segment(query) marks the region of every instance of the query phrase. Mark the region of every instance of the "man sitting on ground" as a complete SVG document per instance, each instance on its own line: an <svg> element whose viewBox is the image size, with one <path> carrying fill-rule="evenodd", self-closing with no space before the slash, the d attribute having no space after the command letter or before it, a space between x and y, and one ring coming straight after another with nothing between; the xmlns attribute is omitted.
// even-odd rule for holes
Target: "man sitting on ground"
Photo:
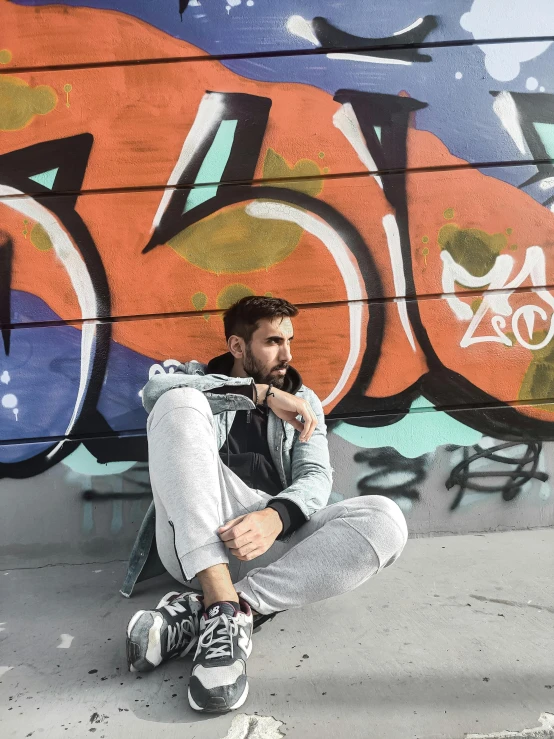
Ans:
<svg viewBox="0 0 554 739"><path fill-rule="evenodd" d="M148 417L149 468L156 513L156 538L159 556L167 571L190 590L166 595L154 610L135 613L127 628L127 652L130 670L146 670L196 648L188 695L191 708L200 711L225 711L239 708L247 698L246 662L251 652L253 629L276 613L348 593L397 559L408 540L405 518L397 504L383 496L356 497L328 506L332 477L322 404L313 391L303 385L299 374L291 365L292 321L299 309L283 299L253 296L238 301L223 315L228 352L211 360L206 367L192 360L171 374L153 376L143 390L143 401Z"/></svg>

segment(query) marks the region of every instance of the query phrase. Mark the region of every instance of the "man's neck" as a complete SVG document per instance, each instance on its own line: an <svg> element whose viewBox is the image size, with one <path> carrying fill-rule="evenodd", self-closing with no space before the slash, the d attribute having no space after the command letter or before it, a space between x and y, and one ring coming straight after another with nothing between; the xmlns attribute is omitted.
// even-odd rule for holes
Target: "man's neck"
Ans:
<svg viewBox="0 0 554 739"><path fill-rule="evenodd" d="M231 373L231 377L250 377L245 371L242 363L235 359Z"/></svg>

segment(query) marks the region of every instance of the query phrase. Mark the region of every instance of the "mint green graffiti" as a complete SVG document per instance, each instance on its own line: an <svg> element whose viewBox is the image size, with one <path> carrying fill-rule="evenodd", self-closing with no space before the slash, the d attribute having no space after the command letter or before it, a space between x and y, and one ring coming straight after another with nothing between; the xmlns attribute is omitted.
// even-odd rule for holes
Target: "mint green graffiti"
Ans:
<svg viewBox="0 0 554 739"><path fill-rule="evenodd" d="M443 412L433 409L425 399L420 397L413 402L409 413L401 420L393 425L376 428L357 427L344 422L338 425L334 430L337 435L358 447L371 448L393 447L406 458L414 458L433 451L440 445L453 444L461 446L470 446L477 443L482 437L481 433L464 425Z"/></svg>

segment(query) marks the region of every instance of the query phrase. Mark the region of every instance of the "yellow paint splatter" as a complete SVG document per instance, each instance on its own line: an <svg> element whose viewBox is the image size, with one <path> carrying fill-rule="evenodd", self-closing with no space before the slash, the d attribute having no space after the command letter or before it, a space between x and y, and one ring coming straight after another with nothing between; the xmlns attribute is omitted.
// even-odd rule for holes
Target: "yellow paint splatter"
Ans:
<svg viewBox="0 0 554 739"><path fill-rule="evenodd" d="M259 219L247 214L244 205L227 208L192 225L180 232L166 243L182 257L199 268L216 274L229 273L233 274L250 272L268 268L282 261L292 253L298 244L303 232L301 227L287 222Z"/></svg>
<svg viewBox="0 0 554 739"><path fill-rule="evenodd" d="M319 152L318 156L321 160L322 159L325 157L325 153L321 151L322 152Z"/></svg>
<svg viewBox="0 0 554 739"><path fill-rule="evenodd" d="M22 79L10 76L0 75L0 130L5 131L19 130L29 125L36 115L44 115L52 111L57 103L57 96L54 90L46 85L31 87Z"/></svg>
<svg viewBox="0 0 554 739"><path fill-rule="evenodd" d="M314 160L306 159L298 160L295 165L290 166L284 158L272 149L270 147L265 154L263 168L263 179L290 179L299 178L295 181L283 183L273 183L273 186L279 186L284 187L305 193L314 197L321 193L323 186L322 180L312 179L303 181L303 178L314 177L322 173Z"/></svg>
<svg viewBox="0 0 554 739"><path fill-rule="evenodd" d="M191 300L193 305L196 310L201 311L206 307L208 300L207 296L202 292L198 292L193 295Z"/></svg>
<svg viewBox="0 0 554 739"><path fill-rule="evenodd" d="M39 251L47 251L53 248L53 245L49 236L45 229L40 223L36 223L33 227L30 234L30 241Z"/></svg>
<svg viewBox="0 0 554 739"><path fill-rule="evenodd" d="M422 243L428 243L429 241L429 237L427 236L423 236L422 239Z"/></svg>
<svg viewBox="0 0 554 739"><path fill-rule="evenodd" d="M71 84L67 83L68 84L65 84L63 89L66 94L66 107L69 108L70 106L69 98L69 94L72 90L73 89Z"/></svg>
<svg viewBox="0 0 554 739"><path fill-rule="evenodd" d="M242 298L247 296L251 296L255 294L250 288L243 284L237 283L226 286L217 296L216 303L218 308L225 310Z"/></svg>
<svg viewBox="0 0 554 739"><path fill-rule="evenodd" d="M472 228L466 229L461 228L455 224L446 224L439 230L438 241L442 249L448 251L454 260L471 274L478 277L483 277L491 270L499 254L506 247L506 236L502 233L490 234L484 231Z"/></svg>
<svg viewBox="0 0 554 739"><path fill-rule="evenodd" d="M445 219L449 220L453 218L454 218L455 212L453 208L448 208L444 211L443 215Z"/></svg>
<svg viewBox="0 0 554 739"><path fill-rule="evenodd" d="M429 249L426 247L422 249L422 254L424 257L424 261L426 267L427 264L427 257L429 254Z"/></svg>
<svg viewBox="0 0 554 739"><path fill-rule="evenodd" d="M506 233L509 235L511 235L513 231L514 230L510 227L509 226L506 230Z"/></svg>
<svg viewBox="0 0 554 739"><path fill-rule="evenodd" d="M7 49L3 49L1 50L0 51L0 64L7 64L11 61L12 57L12 56L11 52Z"/></svg>

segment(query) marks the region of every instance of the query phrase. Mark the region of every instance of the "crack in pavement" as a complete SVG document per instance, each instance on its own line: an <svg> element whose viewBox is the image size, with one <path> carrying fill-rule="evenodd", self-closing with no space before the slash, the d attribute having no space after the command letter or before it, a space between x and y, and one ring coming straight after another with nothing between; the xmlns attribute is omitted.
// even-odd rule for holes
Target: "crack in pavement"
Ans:
<svg viewBox="0 0 554 739"><path fill-rule="evenodd" d="M483 602L487 602L511 606L525 608L534 608L539 610L543 610L554 614L554 607L544 606L530 603L526 603L501 599L489 598L473 594L470 594L469 597Z"/></svg>
<svg viewBox="0 0 554 739"><path fill-rule="evenodd" d="M72 563L64 562L54 563L25 567L12 567L0 568L6 573L24 570L36 570L53 567L69 566L70 567L87 566L97 564L110 564L114 563L127 562L127 559L113 559L115 560Z"/></svg>

